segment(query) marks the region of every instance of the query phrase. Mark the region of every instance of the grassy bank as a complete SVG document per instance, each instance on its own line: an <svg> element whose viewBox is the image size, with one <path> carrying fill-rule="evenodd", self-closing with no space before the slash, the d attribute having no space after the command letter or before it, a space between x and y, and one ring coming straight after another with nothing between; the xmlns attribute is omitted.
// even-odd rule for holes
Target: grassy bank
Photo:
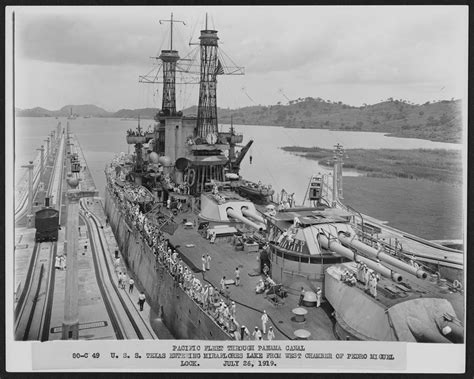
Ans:
<svg viewBox="0 0 474 379"><path fill-rule="evenodd" d="M344 169L353 169L367 173L368 176L381 177L400 177L412 179L424 179L439 182L458 184L462 184L462 158L461 151L454 150L434 149L420 149L406 150L384 149L350 149L345 151L344 164ZM327 166L332 166L332 150L313 147L309 148L293 146L282 147L283 150L301 155L309 159L316 160L322 165Z"/></svg>

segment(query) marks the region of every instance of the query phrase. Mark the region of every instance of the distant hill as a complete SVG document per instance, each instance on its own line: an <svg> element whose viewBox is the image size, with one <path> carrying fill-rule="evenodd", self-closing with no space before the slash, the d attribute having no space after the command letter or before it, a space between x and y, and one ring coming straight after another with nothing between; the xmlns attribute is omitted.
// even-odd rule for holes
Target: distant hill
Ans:
<svg viewBox="0 0 474 379"><path fill-rule="evenodd" d="M77 116L109 117L111 117L115 112L109 112L95 105L91 104L86 104L84 105L67 105L63 107L58 111L53 112L55 116L69 116L71 112Z"/></svg>
<svg viewBox="0 0 474 379"><path fill-rule="evenodd" d="M306 98L292 101L287 105L255 106L231 110L218 109L219 121L223 123L229 123L232 114L234 124L272 125L293 128L313 128L337 130L383 132L396 136L427 139L435 141L452 142L461 142L462 134L461 100L442 101L420 105L409 103L405 101L389 99L378 104L355 107L338 102L331 102L320 99Z"/></svg>
<svg viewBox="0 0 474 379"><path fill-rule="evenodd" d="M267 106L253 106L241 108L235 110L218 108L218 118L220 123L230 123L232 115L234 124L265 125L282 126L292 128L312 128L338 130L382 132L395 136L417 138L446 142L461 143L462 133L461 100L445 100L433 103L427 102L422 105L415 104L402 100L395 100L391 98L376 104L357 107L318 98L307 97L289 101L287 105L279 104ZM154 108L130 109L121 109L116 112L109 112L94 105L67 105L56 111L51 111L43 108L23 109L16 109L17 116L30 117L60 117L68 116L71 111L77 116L132 118L153 119L158 110ZM183 110L184 116L197 115L197 105Z"/></svg>
<svg viewBox="0 0 474 379"><path fill-rule="evenodd" d="M157 112L157 108L142 108L140 109L121 109L113 114L111 117L126 118L138 118L138 116L143 119L153 119Z"/></svg>
<svg viewBox="0 0 474 379"><path fill-rule="evenodd" d="M20 117L68 117L71 113L77 116L82 117L86 116L99 117L113 117L114 112L109 112L95 105L89 104L83 105L67 105L58 110L49 110L42 108L38 107L30 109L22 109L16 108L16 115Z"/></svg>

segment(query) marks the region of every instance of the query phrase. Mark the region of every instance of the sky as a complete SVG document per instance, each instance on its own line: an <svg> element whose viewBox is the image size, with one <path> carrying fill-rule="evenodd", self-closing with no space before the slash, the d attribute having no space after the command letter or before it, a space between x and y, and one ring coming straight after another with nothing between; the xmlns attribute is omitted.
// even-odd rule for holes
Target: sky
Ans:
<svg viewBox="0 0 474 379"><path fill-rule="evenodd" d="M160 19L168 20L172 11L175 19L186 23L174 23L174 45L181 57L197 55L199 31L204 28L206 12L208 16L208 27L218 30L219 45L228 61L245 68L245 75L226 75L218 77L217 96L218 106L231 109L254 105L269 105L299 98L311 97L343 102L351 105L374 104L391 97L416 103L455 98L465 99L467 95L468 8L464 6L307 6L167 7L11 7L15 14L15 106L22 109L39 106L54 111L68 104L95 104L109 111L125 108L160 107L160 85L139 83L138 77L153 71L156 57L161 49L169 49L169 23L159 23ZM177 108L181 109L198 104L198 85L179 85L177 89Z"/></svg>

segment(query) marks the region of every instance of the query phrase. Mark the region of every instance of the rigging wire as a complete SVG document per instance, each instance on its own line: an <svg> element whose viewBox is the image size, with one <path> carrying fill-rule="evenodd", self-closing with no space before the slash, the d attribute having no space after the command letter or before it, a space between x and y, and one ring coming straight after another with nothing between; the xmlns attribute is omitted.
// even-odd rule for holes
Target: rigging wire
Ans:
<svg viewBox="0 0 474 379"><path fill-rule="evenodd" d="M273 174L271 169L268 168L274 166L273 164L269 165L264 154L263 153L262 149L256 149L257 155L260 161L261 160L263 163L263 167L262 167L269 175L272 179L273 183L276 184L276 187L281 188L281 185L279 180L277 180ZM250 149L252 152L252 147Z"/></svg>
<svg viewBox="0 0 474 379"><path fill-rule="evenodd" d="M161 39L161 43L159 49L155 55L157 58L160 54L160 53L163 49L163 45L164 43L169 41L169 38L170 32L168 28L166 28L165 34L164 38Z"/></svg>
<svg viewBox="0 0 474 379"><path fill-rule="evenodd" d="M188 45L191 45L192 42L191 42L194 35L195 35L195 31L197 26L198 19L196 18L195 17L194 23L193 30L192 28L192 33L190 35Z"/></svg>
<svg viewBox="0 0 474 379"><path fill-rule="evenodd" d="M246 89L246 87L242 87L241 90L246 96L249 100L251 100L256 106L257 104L250 96L247 92Z"/></svg>

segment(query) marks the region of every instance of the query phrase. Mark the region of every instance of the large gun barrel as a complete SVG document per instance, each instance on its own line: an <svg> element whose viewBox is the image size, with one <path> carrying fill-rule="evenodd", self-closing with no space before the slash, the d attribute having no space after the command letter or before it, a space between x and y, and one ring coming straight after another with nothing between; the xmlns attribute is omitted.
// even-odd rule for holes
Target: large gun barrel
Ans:
<svg viewBox="0 0 474 379"><path fill-rule="evenodd" d="M361 242L357 240L353 240L349 237L343 232L339 232L338 238L344 245L352 247L358 251L363 253L367 255L372 258L377 258L381 261L397 267L397 268L412 274L419 278L426 279L428 275L425 271L419 268L416 268L398 259L380 251Z"/></svg>
<svg viewBox="0 0 474 379"><path fill-rule="evenodd" d="M253 219L261 223L264 223L264 219L258 214L251 211L245 206L244 205L241 209L242 214L246 217L249 218Z"/></svg>
<svg viewBox="0 0 474 379"><path fill-rule="evenodd" d="M398 273L370 259L361 256L356 254L352 250L341 245L341 244L338 240L330 241L324 234L320 233L317 238L321 246L328 250L336 252L340 255L352 260L356 262L360 262L365 264L371 269L379 273L383 276L391 279L396 282L402 282L402 276Z"/></svg>
<svg viewBox="0 0 474 379"><path fill-rule="evenodd" d="M226 211L227 215L242 222L251 227L258 230L263 230L263 226L257 224L243 216L233 209L233 208L230 207L226 209Z"/></svg>

